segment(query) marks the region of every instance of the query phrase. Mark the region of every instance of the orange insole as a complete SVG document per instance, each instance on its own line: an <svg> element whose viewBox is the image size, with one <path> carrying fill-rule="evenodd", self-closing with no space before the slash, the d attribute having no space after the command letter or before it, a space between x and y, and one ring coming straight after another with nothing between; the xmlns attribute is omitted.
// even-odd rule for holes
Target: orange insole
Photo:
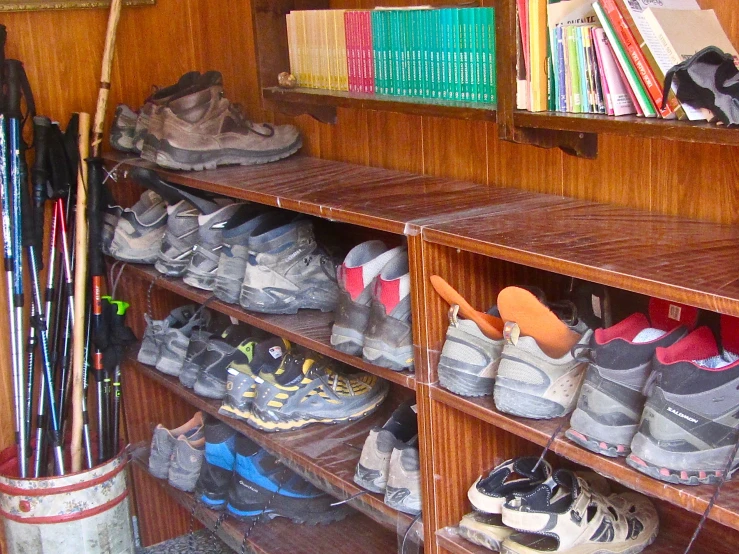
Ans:
<svg viewBox="0 0 739 554"><path fill-rule="evenodd" d="M474 309L466 300L441 277L434 275L430 277L432 285L438 294L450 305L458 305L462 316L476 323L482 332L489 338L495 340L499 340L503 338L502 332L504 323L502 319Z"/></svg>

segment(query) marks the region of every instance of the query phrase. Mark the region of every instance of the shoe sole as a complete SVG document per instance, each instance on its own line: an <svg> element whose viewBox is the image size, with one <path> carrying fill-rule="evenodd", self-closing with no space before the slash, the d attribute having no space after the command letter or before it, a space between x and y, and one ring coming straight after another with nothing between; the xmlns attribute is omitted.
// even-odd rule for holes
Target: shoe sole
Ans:
<svg viewBox="0 0 739 554"><path fill-rule="evenodd" d="M629 445L614 444L588 437L584 434L574 429L568 429L565 434L568 439L582 447L590 451L606 456L615 458L628 456L631 450Z"/></svg>
<svg viewBox="0 0 739 554"><path fill-rule="evenodd" d="M208 291L213 291L215 284L215 277L204 277L199 275L195 275L189 272L185 272L188 274L182 279L184 283L195 288Z"/></svg>
<svg viewBox="0 0 739 554"><path fill-rule="evenodd" d="M580 545L567 550L567 554L637 554L643 551L655 541L659 532L656 528L652 533L645 541L641 541L635 544L610 545L602 543L595 543ZM501 543L500 554L539 554L543 552L553 552L556 550L541 550L527 547L508 539Z"/></svg>
<svg viewBox="0 0 739 554"><path fill-rule="evenodd" d="M213 290L216 298L226 303L233 304L238 304L241 288L241 283L237 280L232 281L233 285L228 284L224 285L224 279L216 277L215 285Z"/></svg>
<svg viewBox="0 0 739 554"><path fill-rule="evenodd" d="M500 551L503 541L515 531L501 523L500 525L477 522L473 518L464 516L458 526L458 531L460 536L473 543L495 551Z"/></svg>
<svg viewBox="0 0 739 554"><path fill-rule="evenodd" d="M180 375L182 368L182 361L178 359L169 358L162 355L157 361L155 368L164 374L176 377Z"/></svg>
<svg viewBox="0 0 739 554"><path fill-rule="evenodd" d="M196 381L193 388L195 394L199 396L212 399L221 400L225 397L226 393L226 385L224 384L221 390L220 386L218 389L211 386L203 384L201 381Z"/></svg>
<svg viewBox="0 0 739 554"><path fill-rule="evenodd" d="M357 464L353 480L356 484L363 488L372 492L384 494L387 486L387 474L383 475L380 471L367 469L360 464ZM369 476L377 474L378 472L380 474L373 478Z"/></svg>
<svg viewBox="0 0 739 554"><path fill-rule="evenodd" d="M478 397L491 395L494 391L495 379L487 377L481 377L458 370L450 366L440 362L438 366L438 372L439 384L446 389L459 395L467 397Z"/></svg>
<svg viewBox="0 0 739 554"><path fill-rule="evenodd" d="M239 304L245 309L259 313L274 314L296 314L299 309L314 309L323 312L330 312L334 310L336 304L335 295L327 294L321 289L311 289L304 291L289 291L282 289L258 289L247 286L242 286L239 300Z"/></svg>
<svg viewBox="0 0 739 554"><path fill-rule="evenodd" d="M330 339L330 343L336 350L350 355L361 356L364 345L364 334L354 329L340 327L335 324L332 328L332 333Z"/></svg>
<svg viewBox="0 0 739 554"><path fill-rule="evenodd" d="M268 521L280 517L285 517L295 524L316 525L323 525L342 520L348 516L351 511L342 508L331 510L327 512L319 514L308 514L308 516L295 514L284 514L268 509L263 510L247 511L238 510L229 503L226 508L229 514L236 519L243 521L251 521L255 520L262 521Z"/></svg>
<svg viewBox="0 0 739 554"><path fill-rule="evenodd" d="M182 264L172 264L164 261L160 258L158 258L154 266L157 271L163 275L173 277L179 277L183 275L186 271L189 261L189 260Z"/></svg>
<svg viewBox="0 0 739 554"><path fill-rule="evenodd" d="M238 420L244 421L248 421L251 416L251 410L250 406L245 408L244 411L226 404L223 404L219 409L218 413Z"/></svg>
<svg viewBox="0 0 739 554"><path fill-rule="evenodd" d="M413 369L414 365L413 352L413 346L407 346L394 348L383 342L370 339L365 339L365 343L362 351L363 359L375 365L396 371L401 371Z"/></svg>
<svg viewBox="0 0 739 554"><path fill-rule="evenodd" d="M510 414L515 416L533 419L551 419L564 416L572 410L565 407L551 400L516 390L502 385L499 377L494 387L494 401L497 409L502 412Z"/></svg>
<svg viewBox="0 0 739 554"><path fill-rule="evenodd" d="M405 488L395 488L388 486L386 488L384 502L386 505L400 512L415 516L421 513L421 509L414 506L407 505L404 501L410 498L411 493L409 489ZM404 499L398 502L392 500L392 496L402 496Z"/></svg>
<svg viewBox="0 0 739 554"><path fill-rule="evenodd" d="M155 161L157 165L170 169L183 170L193 170L198 171L208 169L214 169L220 165L258 165L276 161L290 156L298 151L302 146L302 141L299 137L294 143L287 147L282 149L262 152L257 154L234 150L202 151L191 151L174 147L165 139L160 141L156 152Z"/></svg>
<svg viewBox="0 0 739 554"><path fill-rule="evenodd" d="M570 420L570 428L565 435L576 443L591 451L611 457L626 456L631 452L631 442L638 429L638 424L623 426L608 426L600 423L584 410L580 408L576 408ZM599 437L609 437L610 440L604 440Z"/></svg>

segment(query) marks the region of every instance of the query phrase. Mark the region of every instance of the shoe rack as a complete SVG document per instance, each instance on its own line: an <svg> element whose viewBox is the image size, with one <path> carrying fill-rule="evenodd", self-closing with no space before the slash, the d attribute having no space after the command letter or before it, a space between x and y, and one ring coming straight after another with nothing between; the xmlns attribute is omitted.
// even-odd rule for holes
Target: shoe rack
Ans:
<svg viewBox="0 0 739 554"><path fill-rule="evenodd" d="M334 234L354 244L375 236L391 243L407 240L411 267L415 372L395 373L333 350L329 343L331 315L305 311L293 316L271 316L247 312L237 306L211 301L209 307L391 381L393 397L371 418L347 425L307 427L303 432L264 434L227 417L221 419L252 438L314 484L342 499L361 492L351 479L365 434L373 424L384 422L397 399L415 395L418 408L423 494L423 546L425 552L488 553L456 536L454 526L469 509L466 491L477 476L508 457L539 453L550 443L548 458L555 467L588 467L611 479L615 485L646 494L658 507L662 524L659 538L646 554L683 553L713 493L714 486L678 486L652 479L627 466L624 461L591 453L564 438L569 417L539 421L514 417L496 411L492 397L473 399L457 396L437 386L436 366L446 332L448 307L430 287L429 275L440 275L478 310L490 308L503 286L524 283L537 285L553 295L571 276L611 286L616 321L650 295L716 312L739 315L739 228L515 189L493 188L466 182L297 156L274 164L186 173L157 170L164 179L177 184L320 217ZM172 426L190 417L195 408L216 415L219 403L198 397L171 378L129 359L124 370L124 410L129 442L147 442L156 423ZM117 294L133 303L130 322L139 337L143 334L143 312L149 308L158 318L186 299L203 303L210 295L183 284L180 280L161 277L151 267L127 265ZM357 528L370 528L378 541L346 546L327 538L327 552L394 552L412 519L385 506L378 495L366 494L348 501L357 511ZM726 482L691 552L729 554L739 549L739 480ZM171 532L188 530L190 505L176 500L186 511L176 510L167 494L150 495L152 478L136 470L134 483L144 540L163 539ZM128 169L148 162L111 153L106 160L117 182L112 189L119 200L134 200L141 191L126 181ZM161 513L171 514L161 528L147 522ZM276 535L272 550L254 546L254 552L283 552ZM292 526L289 534L310 533L301 526ZM331 445L331 452L320 452L323 441ZM151 286L150 309L145 300Z"/></svg>

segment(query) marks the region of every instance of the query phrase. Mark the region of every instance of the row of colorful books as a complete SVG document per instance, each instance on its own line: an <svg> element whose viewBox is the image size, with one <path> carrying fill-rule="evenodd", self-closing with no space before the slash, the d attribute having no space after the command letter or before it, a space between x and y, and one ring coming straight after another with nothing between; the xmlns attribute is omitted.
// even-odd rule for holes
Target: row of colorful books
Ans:
<svg viewBox="0 0 739 554"><path fill-rule="evenodd" d="M287 31L291 72L301 87L384 95L402 96L454 101L495 104L496 99L495 21L493 8L446 8L438 9L420 8L386 9L377 8L373 10L322 10L292 11L287 16Z"/></svg>
<svg viewBox="0 0 739 554"><path fill-rule="evenodd" d="M670 89L664 102L664 77L670 68L707 46L714 45L736 57L737 53L724 31L713 10L702 10L695 0L661 0L658 7L650 0L516 0L518 21L517 104L519 109L617 115L637 114L642 116L696 120L706 119L704 113L678 101Z"/></svg>

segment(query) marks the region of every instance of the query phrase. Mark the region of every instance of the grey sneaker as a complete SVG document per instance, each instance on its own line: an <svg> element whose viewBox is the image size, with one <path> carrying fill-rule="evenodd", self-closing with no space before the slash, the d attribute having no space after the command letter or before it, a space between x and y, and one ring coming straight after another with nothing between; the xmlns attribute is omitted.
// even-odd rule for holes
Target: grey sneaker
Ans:
<svg viewBox="0 0 739 554"><path fill-rule="evenodd" d="M391 455L396 447L408 441L417 435L418 429L416 413L409 403L404 403L397 408L382 428L373 428L365 441L359 461L353 478L355 483L368 490L379 493L384 493L386 488L390 470Z"/></svg>
<svg viewBox="0 0 739 554"><path fill-rule="evenodd" d="M420 465L419 454L417 443L418 439L416 435L410 442L395 446L390 458L389 472L384 500L385 504L399 511L413 515L419 514L422 509Z"/></svg>
<svg viewBox="0 0 739 554"><path fill-rule="evenodd" d="M397 371L414 367L411 316L410 278L407 254L405 251L402 255L395 256L382 270L375 282L368 326L365 335L363 351L363 358L371 363Z"/></svg>
<svg viewBox="0 0 739 554"><path fill-rule="evenodd" d="M158 194L150 190L145 190L138 201L132 208L126 208L118 219L110 249L111 255L118 260L128 262L153 264L156 260L166 228L167 215L166 204Z"/></svg>
<svg viewBox="0 0 739 554"><path fill-rule="evenodd" d="M214 293L217 298L225 302L234 304L238 304L248 257L248 243L253 231L264 222L273 220L278 217L283 218L282 213L274 211L264 213L261 208L245 203L228 221L223 229L222 244L216 275Z"/></svg>
<svg viewBox="0 0 739 554"><path fill-rule="evenodd" d="M116 108L110 134L110 144L115 149L124 152L134 152L134 136L138 114L125 104L119 104Z"/></svg>
<svg viewBox="0 0 739 554"><path fill-rule="evenodd" d="M181 426L171 430L166 429L160 424L157 425L153 432L149 458L149 470L151 474L158 478L163 479L168 478L170 463L177 440L180 436L193 436L201 430L203 426L203 417L201 412L196 412L192 418Z"/></svg>
<svg viewBox="0 0 739 554"><path fill-rule="evenodd" d="M330 342L337 350L361 357L364 344L364 336L369 321L374 281L386 264L395 257L406 255L403 247L388 249L382 241L372 240L360 244L351 250L337 270L337 278L339 290L339 297Z"/></svg>
<svg viewBox="0 0 739 554"><path fill-rule="evenodd" d="M238 359L242 364L248 360L247 353L237 348L240 344L253 334L254 330L249 325L231 325L218 337L209 341L205 352L202 356L202 368L199 372L194 387L195 394L208 398L221 399L225 396L227 383L227 372L229 365L234 359Z"/></svg>
<svg viewBox="0 0 739 554"><path fill-rule="evenodd" d="M197 243L194 248L191 260L185 272L184 282L194 287L205 290L212 290L215 286L215 280L222 243L222 233L227 221L240 209L243 204L235 203L230 203L212 213L200 215L198 219L199 226Z"/></svg>
<svg viewBox="0 0 739 554"><path fill-rule="evenodd" d="M124 213L124 208L117 205L109 206L102 212L102 231L101 248L103 253L112 257L111 249L110 249L115 233L119 218Z"/></svg>
<svg viewBox="0 0 739 554"><path fill-rule="evenodd" d="M168 473L168 482L173 487L186 492L191 492L195 489L204 457L205 439L202 427L196 434L189 438L185 436L180 436L177 440L174 447Z"/></svg>
<svg viewBox="0 0 739 554"><path fill-rule="evenodd" d="M164 320L152 320L148 314L143 314L146 322L146 327L140 348L136 359L141 363L152 366L156 364L159 357L164 335L168 329L180 327L187 324L197 309L197 305L191 304L174 309Z"/></svg>
<svg viewBox="0 0 739 554"><path fill-rule="evenodd" d="M191 336L196 328L202 326L207 326L211 318L211 311L201 307L190 319L186 324L178 327L171 327L163 332L159 353L159 357L156 364L156 369L168 375L179 377L186 357Z"/></svg>
<svg viewBox="0 0 739 554"><path fill-rule="evenodd" d="M335 280L336 272L332 260L321 251L315 240L312 221L304 219L300 219L278 226L273 221L267 221L256 228L249 240L250 255L246 267L240 297L240 305L246 309L262 313L283 314L294 314L300 309L318 309L325 312L331 311L335 308L338 298L338 288Z"/></svg>
<svg viewBox="0 0 739 554"><path fill-rule="evenodd" d="M495 380L505 340L493 340L484 335L475 322L457 317L459 307L455 305L449 309L449 323L438 366L439 385L461 396L481 396L493 394Z"/></svg>
<svg viewBox="0 0 739 554"><path fill-rule="evenodd" d="M171 276L181 276L185 271L192 257L193 250L198 238L198 217L201 212L183 199L176 204L167 207L168 216L166 229L155 266L156 270L164 275Z"/></svg>

